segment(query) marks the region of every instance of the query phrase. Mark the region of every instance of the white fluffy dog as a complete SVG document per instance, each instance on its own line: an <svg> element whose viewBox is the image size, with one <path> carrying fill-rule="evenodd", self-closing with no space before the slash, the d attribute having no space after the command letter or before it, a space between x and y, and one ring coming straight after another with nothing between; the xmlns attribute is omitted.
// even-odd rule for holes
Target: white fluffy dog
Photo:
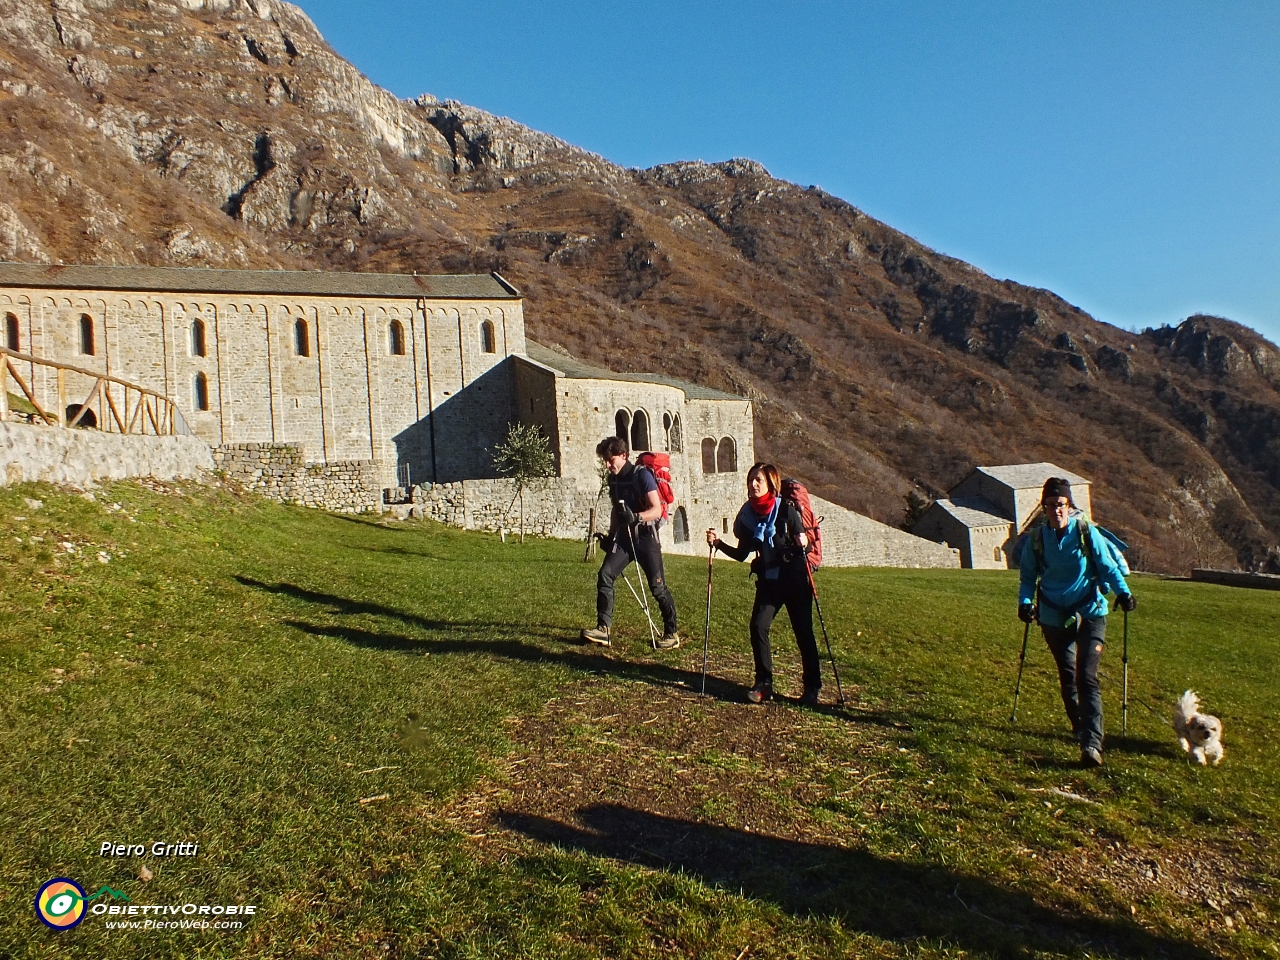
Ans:
<svg viewBox="0 0 1280 960"><path fill-rule="evenodd" d="M1192 759L1206 766L1210 761L1216 766L1222 759L1224 751L1221 741L1223 726L1219 719L1199 712L1199 699L1193 690L1186 690L1177 703L1174 714L1173 726L1183 749L1189 753Z"/></svg>

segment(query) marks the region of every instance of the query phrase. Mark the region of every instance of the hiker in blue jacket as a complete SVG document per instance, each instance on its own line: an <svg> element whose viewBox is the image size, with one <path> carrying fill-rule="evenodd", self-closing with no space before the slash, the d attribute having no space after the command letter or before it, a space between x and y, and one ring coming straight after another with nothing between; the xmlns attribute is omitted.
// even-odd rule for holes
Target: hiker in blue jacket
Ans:
<svg viewBox="0 0 1280 960"><path fill-rule="evenodd" d="M1101 693L1097 675L1104 644L1109 591L1115 593L1118 607L1131 612L1137 605L1120 569L1096 528L1082 517L1072 517L1073 504L1069 480L1051 477L1042 488L1042 504L1046 524L1031 533L1033 540L1023 549L1020 564L1019 618L1027 623L1038 622L1057 665L1063 702L1081 753L1081 764L1099 767L1102 763L1103 722Z"/></svg>

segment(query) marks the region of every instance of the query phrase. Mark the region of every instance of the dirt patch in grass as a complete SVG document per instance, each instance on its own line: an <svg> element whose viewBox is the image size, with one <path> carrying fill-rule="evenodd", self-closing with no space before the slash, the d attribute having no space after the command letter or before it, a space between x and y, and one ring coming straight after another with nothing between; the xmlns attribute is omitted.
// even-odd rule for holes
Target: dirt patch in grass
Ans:
<svg viewBox="0 0 1280 960"><path fill-rule="evenodd" d="M1274 938L1280 931L1263 903L1269 896L1265 886L1256 879L1258 854L1234 848L1231 838L1210 838L1167 843L1159 847L1139 847L1092 837L1088 843L1075 850L1043 858L1041 868L1054 884L1073 892L1104 891L1138 915L1160 912L1223 933L1248 929Z"/></svg>
<svg viewBox="0 0 1280 960"><path fill-rule="evenodd" d="M880 790L887 779L881 759L894 747L879 728L856 725L834 711L814 712L784 701L758 706L713 699L676 687L610 683L596 680L582 682L548 705L542 714L513 722L512 736L521 744L497 778L451 806L444 816L456 822L498 826L519 816L538 817L572 830L586 827L581 811L599 804L623 804L632 809L676 821L729 826L743 831L812 842L853 842L859 833L847 810L838 823L825 814L824 801L842 800L856 805L868 819L876 818ZM847 776L861 776L856 790L838 790Z"/></svg>

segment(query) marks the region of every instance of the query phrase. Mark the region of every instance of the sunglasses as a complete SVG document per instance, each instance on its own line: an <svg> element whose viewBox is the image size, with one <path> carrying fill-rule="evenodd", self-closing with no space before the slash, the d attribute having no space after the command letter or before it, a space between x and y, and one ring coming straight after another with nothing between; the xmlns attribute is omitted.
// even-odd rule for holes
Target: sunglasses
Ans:
<svg viewBox="0 0 1280 960"><path fill-rule="evenodd" d="M1049 502L1048 501L1042 502L1041 506L1046 510L1051 510L1066 509L1070 507L1070 502L1065 500L1061 501Z"/></svg>

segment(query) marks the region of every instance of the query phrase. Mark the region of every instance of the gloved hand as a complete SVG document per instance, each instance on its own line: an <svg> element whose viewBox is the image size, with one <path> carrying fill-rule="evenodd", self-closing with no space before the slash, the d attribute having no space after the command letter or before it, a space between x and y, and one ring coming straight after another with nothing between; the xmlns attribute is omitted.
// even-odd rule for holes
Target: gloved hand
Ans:
<svg viewBox="0 0 1280 960"><path fill-rule="evenodd" d="M633 509L625 502L619 501L617 505L619 513L619 517L622 522L628 526L634 525L638 519L637 515Z"/></svg>
<svg viewBox="0 0 1280 960"><path fill-rule="evenodd" d="M1117 605L1123 610L1127 612L1131 612L1136 609L1137 603L1135 597L1131 594L1122 594L1117 596Z"/></svg>
<svg viewBox="0 0 1280 960"><path fill-rule="evenodd" d="M594 538L604 550L608 551L611 546L612 542L611 538L605 534L597 531L592 534Z"/></svg>
<svg viewBox="0 0 1280 960"><path fill-rule="evenodd" d="M1035 608L1033 603L1024 603L1019 606L1018 615L1019 619L1023 622L1029 624L1033 623L1035 619Z"/></svg>

